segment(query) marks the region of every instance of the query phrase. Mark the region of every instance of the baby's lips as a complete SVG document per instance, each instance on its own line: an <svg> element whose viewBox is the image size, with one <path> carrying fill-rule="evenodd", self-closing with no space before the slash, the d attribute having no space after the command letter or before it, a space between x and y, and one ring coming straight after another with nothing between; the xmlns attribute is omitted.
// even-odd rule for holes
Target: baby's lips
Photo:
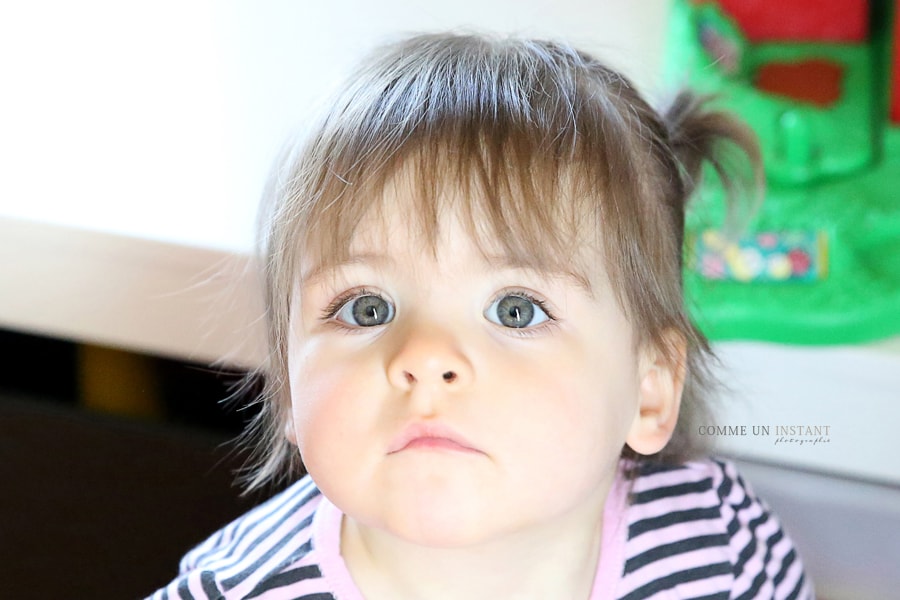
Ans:
<svg viewBox="0 0 900 600"><path fill-rule="evenodd" d="M483 453L476 446L452 428L440 422L424 422L420 421L411 424L404 428L391 442L388 448L388 454L393 454L414 447L454 450L465 452L472 452Z"/></svg>

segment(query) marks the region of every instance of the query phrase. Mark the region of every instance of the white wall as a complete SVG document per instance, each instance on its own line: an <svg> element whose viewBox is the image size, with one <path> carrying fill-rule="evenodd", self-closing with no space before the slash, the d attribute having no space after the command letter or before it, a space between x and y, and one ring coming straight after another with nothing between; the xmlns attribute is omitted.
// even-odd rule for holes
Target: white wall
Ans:
<svg viewBox="0 0 900 600"><path fill-rule="evenodd" d="M256 199L272 158L285 136L369 47L404 32L453 28L473 28L563 38L597 52L628 71L642 86L652 87L658 69L667 0L456 0L449 2L340 0L315 2L280 0L160 0L153 2L62 0L46 2L4 2L0 8L0 197L0 214L204 247L244 250L250 247Z"/></svg>

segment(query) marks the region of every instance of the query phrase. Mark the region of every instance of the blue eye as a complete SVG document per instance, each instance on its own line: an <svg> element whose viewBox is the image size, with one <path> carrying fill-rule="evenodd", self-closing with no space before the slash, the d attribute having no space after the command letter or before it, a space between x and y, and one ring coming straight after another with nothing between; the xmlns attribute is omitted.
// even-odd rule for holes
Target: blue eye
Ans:
<svg viewBox="0 0 900 600"><path fill-rule="evenodd" d="M373 327L385 324L391 321L394 316L394 308L392 304L381 296L370 294L362 294L354 297L344 302L333 314L333 318L343 323L357 327Z"/></svg>
<svg viewBox="0 0 900 600"><path fill-rule="evenodd" d="M518 329L535 326L547 321L551 318L537 300L520 293L510 293L499 298L492 303L485 313L485 317L491 322L505 327Z"/></svg>

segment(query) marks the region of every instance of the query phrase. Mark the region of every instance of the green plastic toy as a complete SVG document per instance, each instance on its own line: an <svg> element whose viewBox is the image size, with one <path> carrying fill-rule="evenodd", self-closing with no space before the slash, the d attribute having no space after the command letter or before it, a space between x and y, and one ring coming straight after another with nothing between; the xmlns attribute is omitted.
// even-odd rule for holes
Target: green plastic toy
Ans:
<svg viewBox="0 0 900 600"><path fill-rule="evenodd" d="M724 221L723 192L713 177L709 176L687 221L685 285L695 320L712 340L743 339L799 344L838 344L870 341L900 334L900 126L888 118L891 89L900 85L891 81L893 10L884 2L873 6L867 39L859 43L802 42L785 40L750 43L739 26L716 2L673 1L665 56L666 80L673 86L687 85L718 98L717 102L740 115L759 135L767 178L766 197L743 239L731 240L721 232Z"/></svg>

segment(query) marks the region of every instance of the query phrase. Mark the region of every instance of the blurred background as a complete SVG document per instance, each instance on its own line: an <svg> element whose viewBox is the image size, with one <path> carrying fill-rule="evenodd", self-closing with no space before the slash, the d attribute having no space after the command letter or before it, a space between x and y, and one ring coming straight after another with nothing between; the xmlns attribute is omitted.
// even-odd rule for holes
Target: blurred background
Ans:
<svg viewBox="0 0 900 600"><path fill-rule="evenodd" d="M650 98L664 98L672 86L694 82L664 59L685 43L672 35L673 4L667 0L518 0L425 2L338 0L332 2L172 0L144 3L88 1L0 4L0 478L0 597L139 597L170 580L184 551L261 497L241 498L232 481L242 453L228 442L254 413L222 404L263 357L258 284L252 260L256 203L271 162L289 135L300 134L329 92L371 46L414 32L451 29L493 31L564 39L623 69ZM900 333L887 327L856 341L714 334L728 388L716 424L746 429L710 430L723 454L739 459L750 481L781 515L806 558L822 598L888 598L900 583L895 568L900 527L900 439L894 434L900 415ZM818 427L828 435L818 443L779 442L778 427ZM876 157L892 152L879 145Z"/></svg>

